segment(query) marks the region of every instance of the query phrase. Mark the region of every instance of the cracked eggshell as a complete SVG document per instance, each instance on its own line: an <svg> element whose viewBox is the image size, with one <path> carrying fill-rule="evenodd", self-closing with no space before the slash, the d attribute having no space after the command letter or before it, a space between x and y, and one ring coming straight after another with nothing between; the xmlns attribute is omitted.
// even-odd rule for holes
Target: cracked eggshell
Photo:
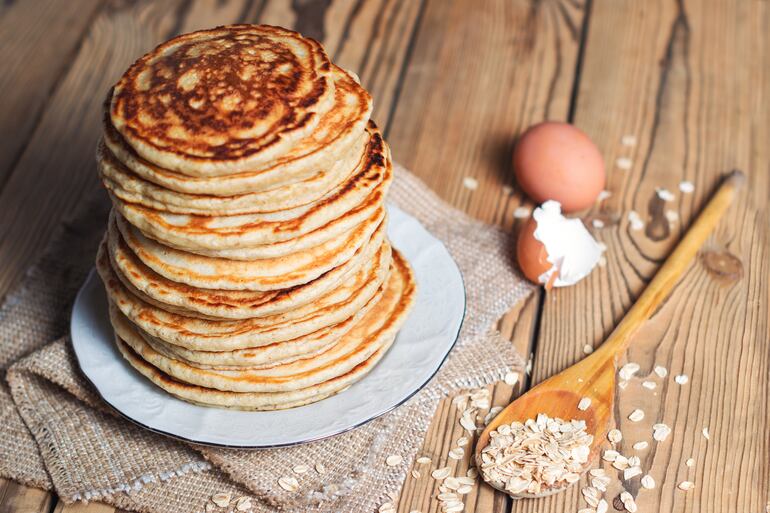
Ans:
<svg viewBox="0 0 770 513"><path fill-rule="evenodd" d="M521 230L517 243L517 256L520 267L525 276L535 283L545 285L548 290L553 286L560 287L572 285L588 275L598 263L603 252L602 248L591 235L580 219L568 219L562 215L559 203L555 201L548 201L533 211L533 216Z"/></svg>

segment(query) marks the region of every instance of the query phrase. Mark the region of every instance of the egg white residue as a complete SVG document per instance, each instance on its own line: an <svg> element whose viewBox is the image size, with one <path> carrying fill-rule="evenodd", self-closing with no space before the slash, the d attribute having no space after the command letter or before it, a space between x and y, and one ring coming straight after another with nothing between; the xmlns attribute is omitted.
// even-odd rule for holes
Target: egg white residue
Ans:
<svg viewBox="0 0 770 513"><path fill-rule="evenodd" d="M537 224L534 234L535 238L544 244L548 257L548 261L553 264L552 268L539 277L541 283L547 283L555 271L559 273L552 285L559 287L572 285L588 275L599 262L602 255L603 249L591 235L580 219L567 219L561 213L561 204L550 199L534 210L533 216Z"/></svg>

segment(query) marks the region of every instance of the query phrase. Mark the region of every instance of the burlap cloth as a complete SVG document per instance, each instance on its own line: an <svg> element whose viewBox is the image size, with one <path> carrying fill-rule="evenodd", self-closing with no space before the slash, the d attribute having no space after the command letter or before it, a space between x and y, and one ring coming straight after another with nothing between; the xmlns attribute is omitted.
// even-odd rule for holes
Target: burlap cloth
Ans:
<svg viewBox="0 0 770 513"><path fill-rule="evenodd" d="M516 272L512 260L513 243L509 234L478 222L442 202L425 185L404 169L398 167L389 200L419 219L436 236L444 242L462 270L467 292L467 311L460 338L448 361L426 388L396 410L353 431L325 440L290 448L256 451L209 448L182 443L137 427L109 410L82 376L73 357L68 334L69 310L73 297L88 272L105 225L108 207L105 194L84 205L73 221L66 222L44 257L31 269L21 285L8 296L0 310L0 365L8 384L0 387L0 475L42 488L55 490L63 501L100 500L125 509L158 513L203 512L212 495L219 492L252 497L252 511L304 511L369 512L386 500L386 493L397 493L415 453L421 445L439 399L453 390L480 386L502 378L507 369L521 370L522 361L509 342L500 339L491 329L498 317L532 290ZM327 468L323 476L313 471L297 476L301 485L296 493L287 492L277 485L278 477L292 474L293 466L304 463L312 466L319 461ZM401 454L404 463L393 468L383 462L390 454Z"/></svg>

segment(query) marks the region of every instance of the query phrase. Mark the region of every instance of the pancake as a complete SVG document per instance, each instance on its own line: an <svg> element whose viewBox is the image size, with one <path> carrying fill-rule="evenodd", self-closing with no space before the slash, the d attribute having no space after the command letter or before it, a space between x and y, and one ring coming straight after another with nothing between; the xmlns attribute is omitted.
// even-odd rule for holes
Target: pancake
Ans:
<svg viewBox="0 0 770 513"><path fill-rule="evenodd" d="M117 336L145 361L180 382L216 390L244 393L254 392L266 393L294 391L314 386L346 374L365 362L378 351L389 344L405 320L415 296L415 285L411 270L401 256L396 253L394 257L394 265L381 298L353 328L330 349L314 357L262 369L234 370L201 369L167 357L154 350L136 331L123 315L112 319Z"/></svg>
<svg viewBox="0 0 770 513"><path fill-rule="evenodd" d="M348 178L365 151L369 137L362 134L361 140L356 143L350 156L344 156L328 169L320 170L314 175L296 182L263 191L229 196L216 196L208 194L190 194L170 190L143 179L128 169L102 142L97 147L97 165L103 185L113 194L125 202L140 204L148 208L175 213L209 216L272 212L300 207L318 200Z"/></svg>
<svg viewBox="0 0 770 513"><path fill-rule="evenodd" d="M280 257L306 250L324 243L334 238L342 236L372 217L379 215L383 208L382 203L375 201L367 201L321 227L292 239L285 241L248 247L241 247L229 249L179 248L187 252L201 255L234 260L244 260L248 261L262 259Z"/></svg>
<svg viewBox="0 0 770 513"><path fill-rule="evenodd" d="M159 274L175 282L206 289L265 291L285 289L307 283L349 260L371 237L376 229L384 232L386 226L385 211L383 209L348 232L307 250L279 257L248 261L229 260L193 254L165 246L145 236L138 230L127 223L118 215L113 216L114 221L109 226L109 237L118 238L117 230L135 255L146 265Z"/></svg>
<svg viewBox="0 0 770 513"><path fill-rule="evenodd" d="M108 241L109 260L121 282L134 294L146 302L168 311L201 318L240 319L265 316L288 312L316 300L331 290L375 256L380 249L385 238L382 232L376 231L370 241L356 252L347 262L304 285L283 290L266 292L232 291L196 288L169 280L155 272L141 262L120 237ZM99 258L96 265L104 266Z"/></svg>
<svg viewBox="0 0 770 513"><path fill-rule="evenodd" d="M116 344L118 349L129 364L148 379L170 394L180 399L197 405L251 411L269 411L293 408L320 401L344 390L367 374L386 353L393 341L388 341L368 359L343 375L303 389L276 393L248 393L228 392L187 384L174 379L145 361L128 345L116 336Z"/></svg>
<svg viewBox="0 0 770 513"><path fill-rule="evenodd" d="M231 351L239 349L251 349L290 340L295 340L294 351L299 345L298 338L344 322L358 315L379 292L389 273L391 262L391 249L387 243L382 245L376 257L334 289L311 303L287 312L264 317L239 320L216 320L195 318L170 312L144 301L124 286L110 265L105 250L101 248L98 270L111 301L130 321L150 336L166 344L196 351ZM342 327L338 327L335 331L340 336ZM270 350L274 352L279 349L274 347Z"/></svg>
<svg viewBox="0 0 770 513"><path fill-rule="evenodd" d="M124 74L114 88L110 108L110 118L115 127L140 156L158 166L192 176L218 176L271 167L299 141L317 128L322 115L334 105L334 81L330 74L331 64L320 44L293 31L265 25L232 25L178 36L159 46L135 62Z"/></svg>
<svg viewBox="0 0 770 513"><path fill-rule="evenodd" d="M298 208L273 213L251 214L211 217L169 213L126 202L111 194L113 205L129 223L156 240L172 247L215 250L248 247L285 241L298 237L320 228L349 211L367 203L382 203L392 179L392 165L388 148L379 131L375 129L367 149L367 154L353 176L317 202Z"/></svg>
<svg viewBox="0 0 770 513"><path fill-rule="evenodd" d="M230 196L262 191L308 179L321 171L327 171L338 166L346 171L352 169L360 157L355 151L368 122L372 107L371 98L350 75L336 66L332 66L331 74L335 81L335 106L325 114L315 131L300 142L286 155L281 157L274 167L260 170L250 170L224 176L208 177L190 177L158 166L142 158L123 138L112 125L108 115L103 122L105 144L121 163L141 178L169 190L190 194L201 194L217 196Z"/></svg>

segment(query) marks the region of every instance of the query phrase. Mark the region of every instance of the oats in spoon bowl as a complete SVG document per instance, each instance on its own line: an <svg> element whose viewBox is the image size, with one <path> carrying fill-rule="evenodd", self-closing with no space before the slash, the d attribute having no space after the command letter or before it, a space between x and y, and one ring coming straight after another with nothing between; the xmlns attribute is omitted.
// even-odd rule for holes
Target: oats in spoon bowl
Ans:
<svg viewBox="0 0 770 513"><path fill-rule="evenodd" d="M504 489L513 497L523 497L547 494L560 490L578 481L588 462L593 436L586 432L586 423L580 419L567 421L557 418L552 418L542 413L535 419L501 425L490 433L490 443L481 451L479 466L480 473L485 481L500 489Z"/></svg>

